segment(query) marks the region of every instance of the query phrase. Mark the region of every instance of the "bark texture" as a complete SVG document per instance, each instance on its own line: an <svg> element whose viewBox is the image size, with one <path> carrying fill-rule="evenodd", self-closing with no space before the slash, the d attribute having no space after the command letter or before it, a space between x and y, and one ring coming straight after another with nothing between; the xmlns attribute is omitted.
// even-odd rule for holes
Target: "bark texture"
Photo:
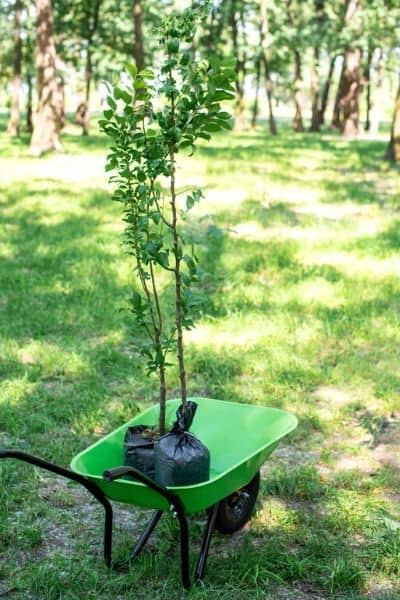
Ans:
<svg viewBox="0 0 400 600"><path fill-rule="evenodd" d="M38 156L49 150L62 150L60 138L60 133L63 123L63 89L57 80L56 69L56 53L54 39L53 13L51 0L36 0L37 19L36 32L36 64L37 68L39 104L34 120L34 128L29 151L31 155Z"/></svg>
<svg viewBox="0 0 400 600"><path fill-rule="evenodd" d="M362 82L360 64L361 66L361 50L358 48L346 50L345 61L344 82L340 106L343 116L343 122L342 127L343 135L348 138L353 138L358 136L360 130L359 113L359 100L362 89Z"/></svg>
<svg viewBox="0 0 400 600"><path fill-rule="evenodd" d="M21 28L21 17L22 5L21 0L15 0L15 5L14 14L15 18L14 39L14 55L13 68L12 91L10 116L7 128L8 133L12 136L18 136L20 132L20 104L21 82L21 67L22 51Z"/></svg>
<svg viewBox="0 0 400 600"><path fill-rule="evenodd" d="M294 55L295 63L294 84L293 93L294 91L294 96L295 112L293 120L293 128L295 132L300 132L304 131L303 120L302 111L303 113L303 101L302 86L303 88L301 57L299 51L295 49Z"/></svg>

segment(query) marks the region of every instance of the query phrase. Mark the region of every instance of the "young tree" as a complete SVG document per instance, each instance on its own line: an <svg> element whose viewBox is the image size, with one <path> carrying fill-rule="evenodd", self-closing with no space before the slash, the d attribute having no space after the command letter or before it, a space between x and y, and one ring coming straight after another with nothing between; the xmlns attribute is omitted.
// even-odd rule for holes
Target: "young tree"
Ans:
<svg viewBox="0 0 400 600"><path fill-rule="evenodd" d="M20 106L21 84L21 68L22 50L21 27L21 22L22 4L21 0L15 0L14 11L15 24L14 33L14 52L13 69L12 92L10 116L7 128L8 133L12 136L18 136L20 132Z"/></svg>
<svg viewBox="0 0 400 600"><path fill-rule="evenodd" d="M197 276L197 258L189 249L182 228L182 219L202 194L198 189L186 190L186 208L180 202L177 178L177 155L186 149L192 153L198 139L210 139L210 132L230 128L230 114L221 110L219 102L234 99L232 64L226 65L215 56L206 61L191 61L190 45L194 39L197 11L187 10L178 15L165 20L160 30L162 58L156 73L146 69L138 72L135 64L128 67L131 83L124 86L115 86L107 100L108 106L100 123L105 133L111 137L113 142L106 169L117 173L111 179L116 185L114 198L122 203L124 208L125 239L129 255L133 257L140 290L133 290L130 305L135 321L135 348L146 361L149 372L157 372L159 377L160 435L165 431L166 379L167 355L176 349L182 405L186 406L187 393L183 338L183 330L193 326L195 301L191 287Z"/></svg>
<svg viewBox="0 0 400 600"><path fill-rule="evenodd" d="M57 80L56 63L56 53L54 41L54 25L51 0L36 0L37 19L36 24L36 58L39 102L34 121L34 127L29 151L32 156L39 156L46 151L54 149L58 151L62 149L60 138L60 132L63 122L63 105L62 88Z"/></svg>

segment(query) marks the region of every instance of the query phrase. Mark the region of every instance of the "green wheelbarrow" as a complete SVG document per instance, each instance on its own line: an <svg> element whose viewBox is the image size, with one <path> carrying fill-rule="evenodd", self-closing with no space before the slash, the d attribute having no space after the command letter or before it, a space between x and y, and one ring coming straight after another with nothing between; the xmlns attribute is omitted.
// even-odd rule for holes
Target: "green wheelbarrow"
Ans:
<svg viewBox="0 0 400 600"><path fill-rule="evenodd" d="M199 404L191 431L208 447L211 457L210 479L197 485L165 488L133 467L121 466L123 441L128 426L143 424L156 425L158 421L158 406L151 407L121 427L115 430L73 458L70 470L17 450L0 450L0 458L12 458L24 461L80 483L102 504L105 512L104 543L104 557L107 565L119 570L127 567L142 550L164 512L171 511L179 519L182 585L190 589L188 514L206 510L208 514L195 574L196 581L203 578L212 535L214 529L224 533L232 533L240 529L250 519L258 494L260 478L259 469L282 438L297 427L297 418L283 410L203 398L192 398ZM123 564L113 564L111 555L112 543L113 509L110 500L153 509L154 514L136 544L128 560ZM167 423L171 425L181 400L169 400L167 404ZM127 474L131 478L123 479Z"/></svg>

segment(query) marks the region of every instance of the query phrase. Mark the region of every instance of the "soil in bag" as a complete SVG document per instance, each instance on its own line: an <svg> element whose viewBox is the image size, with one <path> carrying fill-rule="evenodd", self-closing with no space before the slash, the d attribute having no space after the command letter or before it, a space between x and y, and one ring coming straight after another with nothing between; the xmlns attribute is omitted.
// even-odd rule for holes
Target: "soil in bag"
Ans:
<svg viewBox="0 0 400 600"><path fill-rule="evenodd" d="M154 457L154 452L155 442L151 428L144 425L128 427L124 438L123 457L124 465L134 467L153 479L155 478Z"/></svg>
<svg viewBox="0 0 400 600"><path fill-rule="evenodd" d="M195 402L189 400L184 411L182 404L178 409L176 414L177 418L171 432L161 437L155 447L154 452L155 478L158 483L165 486L176 486L191 485L208 480L210 475L210 455L209 451L200 440L188 432L193 420L197 407Z"/></svg>

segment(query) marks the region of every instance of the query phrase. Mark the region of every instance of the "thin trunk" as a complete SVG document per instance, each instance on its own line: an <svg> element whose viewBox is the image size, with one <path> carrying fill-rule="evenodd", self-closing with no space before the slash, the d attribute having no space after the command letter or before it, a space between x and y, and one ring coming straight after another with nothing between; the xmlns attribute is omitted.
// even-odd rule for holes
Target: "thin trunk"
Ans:
<svg viewBox="0 0 400 600"><path fill-rule="evenodd" d="M295 114L293 120L293 128L295 132L303 132L304 130L302 113L303 105L303 99L302 88L303 84L302 79L302 68L300 52L296 49L294 52L295 63L294 84L294 92Z"/></svg>
<svg viewBox="0 0 400 600"><path fill-rule="evenodd" d="M231 9L230 20L232 39L233 54L235 59L235 88L236 92L235 113L235 131L242 131L245 125L244 118L244 92L243 81L242 79L245 59L241 59L239 49L239 34L238 25L239 21L237 13L237 7L236 0L232 0Z"/></svg>
<svg viewBox="0 0 400 600"><path fill-rule="evenodd" d="M185 407L187 399L186 376L184 361L183 332L183 318L182 295L182 289L181 274L180 270L181 262L179 238L177 228L177 213L176 198L175 175L176 168L175 161L174 150L171 149L170 154L171 173L170 176L170 188L172 216L173 236L173 251L175 258L175 318L177 333L177 348L181 394L182 403Z"/></svg>
<svg viewBox="0 0 400 600"><path fill-rule="evenodd" d="M383 51L384 50L380 49L377 67L376 66L377 74L375 92L372 104L371 113L371 124L370 128L371 134L376 135L379 133L379 128L383 98L383 85L385 69L385 64Z"/></svg>
<svg viewBox="0 0 400 600"><path fill-rule="evenodd" d="M359 114L359 100L362 89L361 72L360 68L361 60L361 50L358 48L347 50L345 56L345 70L343 94L340 101L340 107L343 114L343 122L342 129L344 137L351 138L357 137L360 131Z"/></svg>
<svg viewBox="0 0 400 600"><path fill-rule="evenodd" d="M345 67L344 56L343 58L343 62L338 83L336 95L334 104L332 121L331 126L335 129L341 129L342 123L340 103L342 95L342 91L344 86L344 79Z"/></svg>
<svg viewBox="0 0 400 600"><path fill-rule="evenodd" d="M277 128L273 110L273 83L271 77L269 62L268 43L268 35L269 31L268 24L268 0L260 0L260 43L262 50L262 55L261 57L264 68L264 72L266 85L266 90L268 109L268 116L269 128L271 135L277 135Z"/></svg>
<svg viewBox="0 0 400 600"><path fill-rule="evenodd" d="M310 128L310 132L319 132L321 123L320 118L321 114L319 104L320 91L319 74L319 48L314 46L314 58L312 66L311 79L311 87L312 109L312 115Z"/></svg>
<svg viewBox="0 0 400 600"><path fill-rule="evenodd" d="M63 148L60 141L60 132L63 116L60 112L60 92L56 74L56 53L54 39L53 13L51 0L36 0L37 19L36 32L36 61L38 77L39 103L34 122L34 128L29 151L31 155L38 156L47 151L53 149L59 151Z"/></svg>
<svg viewBox="0 0 400 600"><path fill-rule="evenodd" d="M394 110L391 131L391 136L386 152L385 158L392 162L400 162L400 76L399 79L399 83L396 97Z"/></svg>
<svg viewBox="0 0 400 600"><path fill-rule="evenodd" d="M269 64L266 58L263 56L264 67L266 82L266 89L268 109L268 114L269 130L271 135L277 135L277 127L276 122L273 111L273 87L272 80L270 75Z"/></svg>
<svg viewBox="0 0 400 600"><path fill-rule="evenodd" d="M176 149L175 145L171 145L169 149L170 169L170 202L172 218L172 236L173 254L175 258L175 265L174 269L175 281L175 320L177 335L177 352L179 371L180 386L182 406L186 409L187 397L186 375L184 360L183 329L184 312L182 300L182 277L180 269L182 260L179 235L178 230L178 213L176 189L176 168L175 157ZM175 127L176 123L175 102L175 98L173 94L171 97L171 110L170 117L172 126ZM173 82L172 74L169 70L170 81Z"/></svg>
<svg viewBox="0 0 400 600"><path fill-rule="evenodd" d="M252 128L255 129L257 123L257 119L259 111L259 94L261 74L261 60L260 56L257 56L255 64L255 97L252 114L251 125Z"/></svg>
<svg viewBox="0 0 400 600"><path fill-rule="evenodd" d="M90 99L91 85L93 73L92 63L91 42L91 38L88 43L86 54L85 71L85 92L84 101L80 103L78 107L76 112L75 121L82 126L82 135L86 136L89 135L90 119Z"/></svg>
<svg viewBox="0 0 400 600"><path fill-rule="evenodd" d="M333 56L330 61L328 74L322 90L319 121L320 120L320 125L324 124L325 118L325 114L328 102L330 89L334 71L337 56Z"/></svg>
<svg viewBox="0 0 400 600"><path fill-rule="evenodd" d="M21 28L21 20L22 4L21 0L15 0L15 17L14 40L14 56L13 69L12 92L10 116L7 129L8 133L12 136L18 136L20 132L20 104L21 82L21 67L22 51Z"/></svg>
<svg viewBox="0 0 400 600"><path fill-rule="evenodd" d="M86 136L89 135L90 121L90 102L91 86L93 78L93 68L92 55L93 39L98 27L99 13L102 0L96 0L96 1L93 7L93 13L91 13L91 4L87 9L87 14L86 16L88 25L86 42L87 40L85 67L85 92L84 99L77 107L75 115L75 122L82 126L82 135Z"/></svg>
<svg viewBox="0 0 400 600"><path fill-rule="evenodd" d="M133 0L133 9L134 31L134 42L133 53L136 65L139 71L143 69L145 64L144 57L144 44L143 39L142 16L142 9L141 0Z"/></svg>
<svg viewBox="0 0 400 600"><path fill-rule="evenodd" d="M33 92L33 88L32 75L29 73L27 76L27 92L26 115L26 131L31 133L33 131L32 114Z"/></svg>
<svg viewBox="0 0 400 600"><path fill-rule="evenodd" d="M371 73L372 57L373 53L372 49L369 44L366 62L363 75L364 75L364 82L366 86L366 111L365 130L368 131L370 130L371 122Z"/></svg>

